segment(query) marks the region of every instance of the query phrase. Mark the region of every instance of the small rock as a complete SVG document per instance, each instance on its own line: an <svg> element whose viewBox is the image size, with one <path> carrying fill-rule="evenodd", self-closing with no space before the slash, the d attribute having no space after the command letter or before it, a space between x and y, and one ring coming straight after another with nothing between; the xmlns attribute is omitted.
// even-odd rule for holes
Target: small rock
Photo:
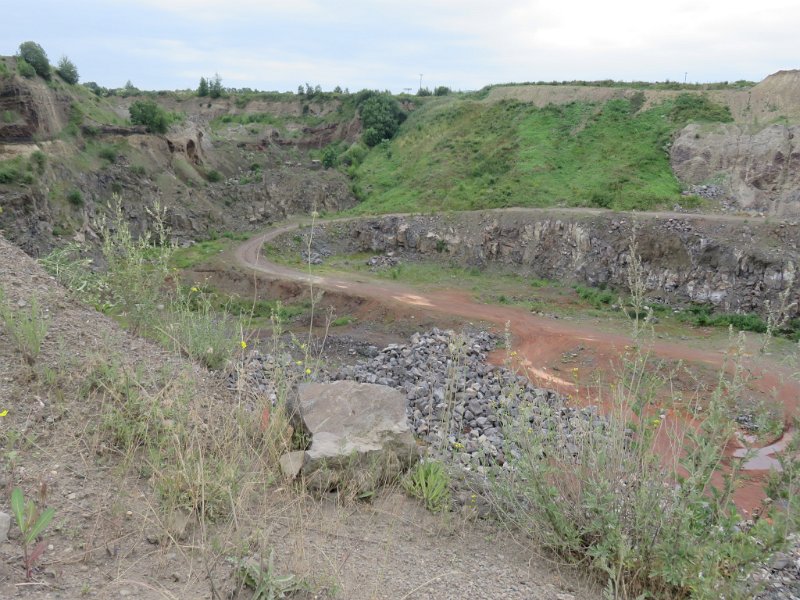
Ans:
<svg viewBox="0 0 800 600"><path fill-rule="evenodd" d="M4 512L0 512L0 543L5 543L8 539L8 534L10 527L11 519L10 515Z"/></svg>

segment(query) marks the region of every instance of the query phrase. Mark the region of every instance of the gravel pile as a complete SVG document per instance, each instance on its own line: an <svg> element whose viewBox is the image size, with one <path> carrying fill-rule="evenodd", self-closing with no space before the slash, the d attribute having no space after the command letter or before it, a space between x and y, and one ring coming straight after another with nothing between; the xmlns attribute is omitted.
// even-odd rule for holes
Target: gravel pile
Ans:
<svg viewBox="0 0 800 600"><path fill-rule="evenodd" d="M426 334L413 334L409 345L391 344L369 360L341 368L329 377L333 380L345 379L390 386L402 391L406 396L409 421L416 435L428 443L432 450L452 454L464 465L506 464L508 454L517 452L505 439L501 427L505 422L524 422L529 426L545 430L559 440L566 451L577 454L578 449L572 442L573 436L587 427L602 427L603 423L594 408L580 409L566 406L564 398L554 391L533 387L527 378L517 375L508 369L487 364L487 353L495 346L496 338L485 332L459 334L434 329Z"/></svg>
<svg viewBox="0 0 800 600"><path fill-rule="evenodd" d="M757 596L757 600L800 600L800 534L790 534L789 539L789 547L786 551L774 554L768 564L761 567L751 576L754 583L764 588Z"/></svg>
<svg viewBox="0 0 800 600"><path fill-rule="evenodd" d="M370 267L371 270L375 270L392 267L401 263L400 259L392 253L388 253L384 255L378 255L370 257L366 262L366 265Z"/></svg>
<svg viewBox="0 0 800 600"><path fill-rule="evenodd" d="M714 199L723 198L727 195L723 187L711 184L713 185L692 185L689 189L682 192L682 195L687 196L697 196L709 199Z"/></svg>

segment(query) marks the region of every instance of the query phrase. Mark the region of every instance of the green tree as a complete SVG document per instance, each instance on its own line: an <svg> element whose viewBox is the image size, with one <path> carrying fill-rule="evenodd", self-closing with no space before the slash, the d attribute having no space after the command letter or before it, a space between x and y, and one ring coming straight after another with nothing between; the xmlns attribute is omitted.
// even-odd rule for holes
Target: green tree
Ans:
<svg viewBox="0 0 800 600"><path fill-rule="evenodd" d="M376 145L384 139L389 139L393 137L405 117L396 100L387 94L375 94L366 99L361 106L360 113L364 131L363 138L365 143L371 147Z"/></svg>
<svg viewBox="0 0 800 600"><path fill-rule="evenodd" d="M437 96L445 96L450 94L451 93L451 89L449 87L445 86L437 86L434 91L434 95Z"/></svg>
<svg viewBox="0 0 800 600"><path fill-rule="evenodd" d="M221 78L217 72L214 77L209 84L209 94L211 98L217 98L221 97L223 91Z"/></svg>
<svg viewBox="0 0 800 600"><path fill-rule="evenodd" d="M76 65L66 56L62 56L58 64L57 72L62 79L67 83L73 85L78 83L79 79L79 74Z"/></svg>
<svg viewBox="0 0 800 600"><path fill-rule="evenodd" d="M137 100L131 106L129 110L130 114L130 119L133 124L143 125L147 127L148 131L156 133L165 133L170 123L169 114L165 111L152 100Z"/></svg>
<svg viewBox="0 0 800 600"><path fill-rule="evenodd" d="M50 79L51 69L50 64L44 49L38 44L32 41L27 41L20 44L18 55L33 67L37 74L46 79Z"/></svg>
<svg viewBox="0 0 800 600"><path fill-rule="evenodd" d="M199 83L197 91L197 95L200 97L204 97L208 96L209 92L209 86L207 80L203 77L201 77Z"/></svg>

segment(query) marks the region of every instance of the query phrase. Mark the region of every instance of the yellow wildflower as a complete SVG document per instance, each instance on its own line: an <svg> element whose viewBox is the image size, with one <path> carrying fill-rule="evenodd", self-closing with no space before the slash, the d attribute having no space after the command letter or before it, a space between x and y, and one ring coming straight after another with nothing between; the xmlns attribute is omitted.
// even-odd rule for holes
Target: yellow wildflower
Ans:
<svg viewBox="0 0 800 600"><path fill-rule="evenodd" d="M305 375L310 375L312 372L310 368L306 368L305 373L307 374Z"/></svg>
<svg viewBox="0 0 800 600"><path fill-rule="evenodd" d="M7 416L8 412L8 409L5 409L0 412L0 417L4 417Z"/></svg>
<svg viewBox="0 0 800 600"><path fill-rule="evenodd" d="M192 287L190 290L190 292L195 293L199 291L197 287Z"/></svg>
<svg viewBox="0 0 800 600"><path fill-rule="evenodd" d="M246 349L247 348L247 344L243 339L240 343L240 345L242 349Z"/></svg>

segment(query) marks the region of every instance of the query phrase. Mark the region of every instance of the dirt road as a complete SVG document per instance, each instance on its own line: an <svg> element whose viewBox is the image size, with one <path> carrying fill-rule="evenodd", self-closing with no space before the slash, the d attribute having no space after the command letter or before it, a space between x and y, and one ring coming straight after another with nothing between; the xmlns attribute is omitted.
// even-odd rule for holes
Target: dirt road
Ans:
<svg viewBox="0 0 800 600"><path fill-rule="evenodd" d="M511 333L517 363L526 369L532 380L544 386L553 387L568 395L579 396L588 378L612 376L626 350L632 342L630 335L605 331L586 323L578 323L538 316L522 308L479 303L464 292L448 290L416 291L398 283L370 279L360 275L320 276L271 262L261 253L262 245L299 226L295 223L281 226L248 240L234 251L238 263L270 278L293 281L354 296L375 300L390 307L413 308L421 312L460 317L467 321L485 321L495 324L500 331L507 326ZM762 357L748 356L743 359L743 365L750 376L749 393L768 399L777 399L784 405L787 422L799 414L800 386L788 368L774 364ZM654 358L678 361L702 370L712 379L724 365L726 358L723 350L698 348L685 344L655 339L651 342L650 351ZM762 496L757 480L764 470L778 465L773 454L784 445L778 440L777 444L765 449L750 466L754 479L738 496L740 506L755 507ZM543 366L557 363L577 346L591 355L592 372L579 373L574 369L566 369L556 372ZM739 218L715 214L714 219L734 220ZM735 443L730 449L731 455L737 450ZM596 397L586 401L597 402Z"/></svg>

